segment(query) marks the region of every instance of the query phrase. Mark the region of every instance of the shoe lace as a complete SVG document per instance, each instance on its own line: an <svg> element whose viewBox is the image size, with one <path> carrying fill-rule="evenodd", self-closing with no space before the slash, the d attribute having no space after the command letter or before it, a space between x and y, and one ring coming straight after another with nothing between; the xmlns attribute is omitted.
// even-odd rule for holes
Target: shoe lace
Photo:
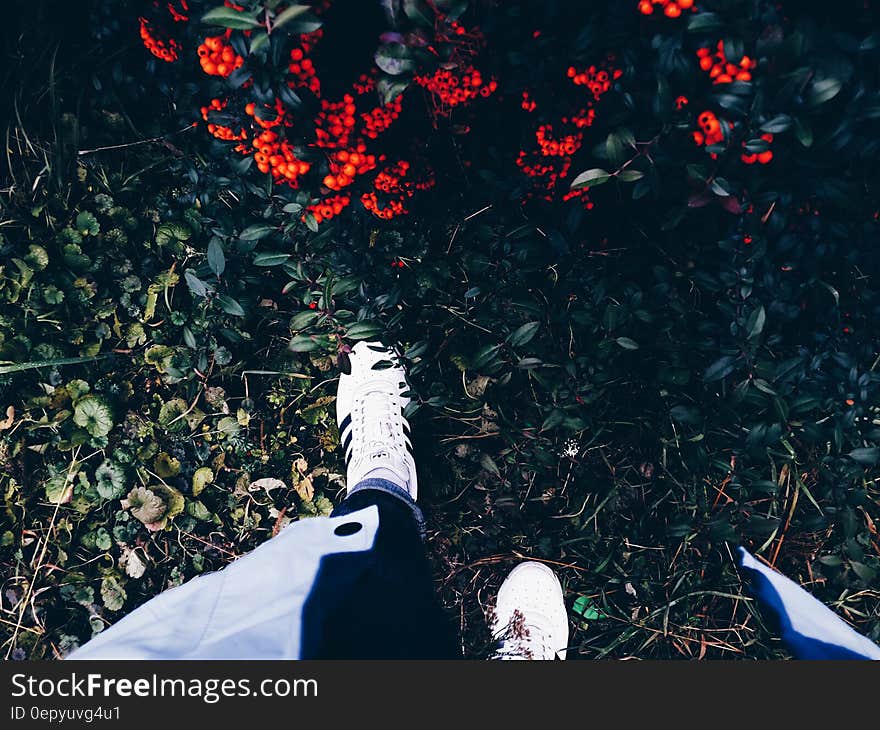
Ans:
<svg viewBox="0 0 880 730"><path fill-rule="evenodd" d="M356 411L358 417L357 424L363 436L363 458L372 459L388 458L396 437L395 431L397 412L396 399L389 396L387 389L377 389L368 390L361 394L358 400L359 406Z"/></svg>

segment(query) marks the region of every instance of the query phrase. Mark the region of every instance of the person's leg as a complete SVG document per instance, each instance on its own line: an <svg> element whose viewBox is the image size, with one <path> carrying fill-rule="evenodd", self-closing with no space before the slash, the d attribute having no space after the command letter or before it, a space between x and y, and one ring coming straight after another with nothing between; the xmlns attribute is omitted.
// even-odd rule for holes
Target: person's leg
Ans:
<svg viewBox="0 0 880 730"><path fill-rule="evenodd" d="M372 550L364 553L343 553L325 557L303 611L302 657L327 659L396 658L461 658L454 632L437 598L413 503L380 489L365 487L352 494L334 512L334 516L350 514L374 505L378 508L380 525ZM350 526L343 524L342 529L357 530L355 518Z"/></svg>
<svg viewBox="0 0 880 730"><path fill-rule="evenodd" d="M357 511L374 506L379 511L379 527L372 550L362 553L343 553L325 557L304 608L302 632L302 658L449 658L460 657L453 631L437 599L423 541L423 518L416 504L417 482L408 425L402 413L408 401L405 371L395 351L378 343L360 342L349 353L349 368L341 375L337 397L337 418L347 469L348 496L332 515L352 515L352 521L336 529L357 531Z"/></svg>

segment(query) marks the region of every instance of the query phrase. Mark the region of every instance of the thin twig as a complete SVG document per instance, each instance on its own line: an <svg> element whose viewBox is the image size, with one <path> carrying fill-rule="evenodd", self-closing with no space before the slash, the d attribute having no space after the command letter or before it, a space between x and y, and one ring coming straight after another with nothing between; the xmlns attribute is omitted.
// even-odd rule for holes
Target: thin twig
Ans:
<svg viewBox="0 0 880 730"><path fill-rule="evenodd" d="M88 150L81 150L77 152L78 156L82 156L99 152L118 149L122 149L135 146L154 143L166 140L168 137L176 135L196 127L196 122L173 133L144 140L101 147Z"/></svg>

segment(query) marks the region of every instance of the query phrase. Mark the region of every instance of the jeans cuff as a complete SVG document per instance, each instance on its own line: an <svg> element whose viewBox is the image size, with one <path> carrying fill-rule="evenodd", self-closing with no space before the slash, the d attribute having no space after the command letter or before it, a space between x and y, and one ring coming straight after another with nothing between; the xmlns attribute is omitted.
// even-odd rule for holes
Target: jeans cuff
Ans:
<svg viewBox="0 0 880 730"><path fill-rule="evenodd" d="M349 497L360 491L368 489L373 490L380 491L398 498L406 504L412 512L422 539L426 538L426 529L425 520L422 512L407 490L395 483L385 479L377 478L368 478L359 482L349 491L347 496Z"/></svg>

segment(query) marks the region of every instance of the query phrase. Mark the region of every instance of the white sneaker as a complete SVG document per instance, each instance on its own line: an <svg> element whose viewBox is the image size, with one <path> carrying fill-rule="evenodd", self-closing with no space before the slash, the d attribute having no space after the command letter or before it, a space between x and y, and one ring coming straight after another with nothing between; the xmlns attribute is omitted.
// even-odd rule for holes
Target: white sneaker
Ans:
<svg viewBox="0 0 880 730"><path fill-rule="evenodd" d="M417 480L409 427L402 413L411 399L403 394L408 390L405 371L395 350L377 342L360 341L349 352L350 372L340 374L336 405L337 421L347 467L347 487L349 492L365 478L384 478L405 489L415 501L417 494ZM381 362L380 369L374 369Z"/></svg>
<svg viewBox="0 0 880 730"><path fill-rule="evenodd" d="M520 660L551 660L556 658L565 659L569 635L568 619L561 584L553 571L545 565L537 562L523 562L513 569L504 581L499 590L492 625L492 633L499 645L493 659Z"/></svg>

